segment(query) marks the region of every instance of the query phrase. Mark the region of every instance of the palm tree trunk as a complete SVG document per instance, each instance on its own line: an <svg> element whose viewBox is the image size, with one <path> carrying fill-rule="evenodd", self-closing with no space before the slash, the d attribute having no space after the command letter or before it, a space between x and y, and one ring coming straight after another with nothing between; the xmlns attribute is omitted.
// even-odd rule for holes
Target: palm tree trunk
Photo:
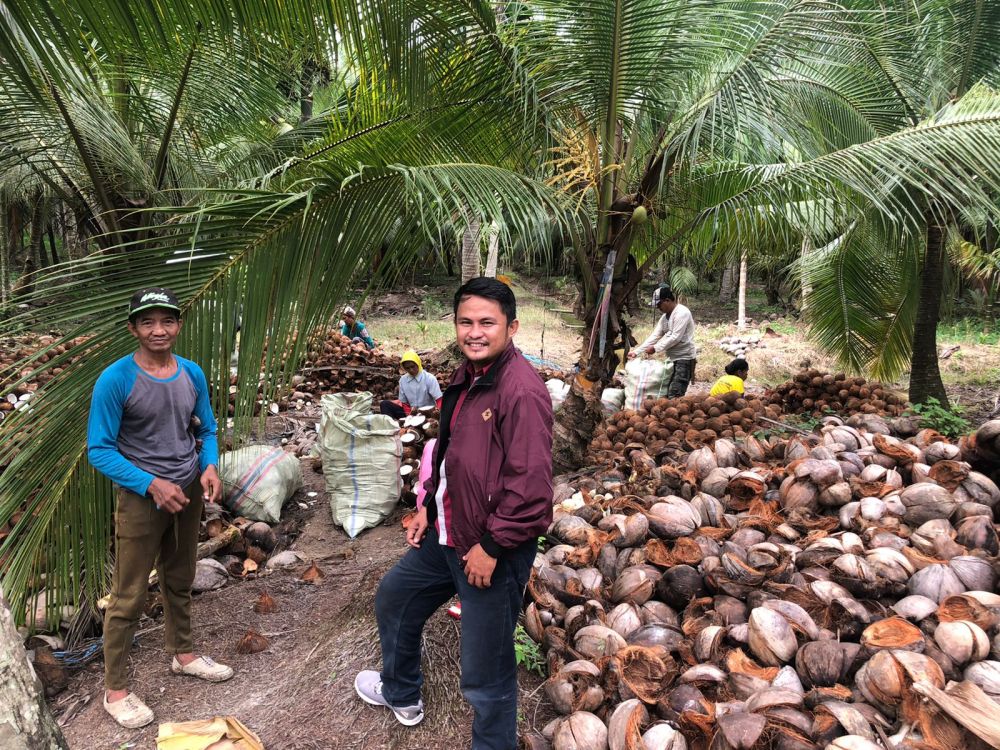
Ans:
<svg viewBox="0 0 1000 750"><path fill-rule="evenodd" d="M719 303L727 303L732 301L735 288L734 282L737 272L736 264L732 264L725 267L723 271L719 296Z"/></svg>
<svg viewBox="0 0 1000 750"><path fill-rule="evenodd" d="M46 224L46 229L51 257L52 264L56 264L60 263L56 245L54 229L53 225L55 220L55 216L50 216Z"/></svg>
<svg viewBox="0 0 1000 750"><path fill-rule="evenodd" d="M304 66L300 78L300 97L299 101L300 109L300 122L304 123L312 118L313 114L313 81L311 72L307 66Z"/></svg>
<svg viewBox="0 0 1000 750"><path fill-rule="evenodd" d="M2 213L3 225L0 237L0 309L5 308L10 296L11 286L10 267L14 240L13 233L13 209L5 206Z"/></svg>
<svg viewBox="0 0 1000 750"><path fill-rule="evenodd" d="M936 398L942 406L947 407L948 401L939 366L936 335L940 314L944 267L944 229L936 218L928 217L925 259L920 280L918 305L912 350L909 400L913 403L923 403L929 398Z"/></svg>
<svg viewBox="0 0 1000 750"><path fill-rule="evenodd" d="M741 256L739 267L738 302L738 315L737 326L740 331L746 328L746 299L747 277L747 253L744 251Z"/></svg>
<svg viewBox="0 0 1000 750"><path fill-rule="evenodd" d="M476 218L468 224L462 238L461 267L463 284L469 280L480 275L480 250L479 246L480 236L480 221Z"/></svg>
<svg viewBox="0 0 1000 750"><path fill-rule="evenodd" d="M68 750L69 746L45 702L42 687L29 662L6 601L0 589L0 747L10 750Z"/></svg>
<svg viewBox="0 0 1000 750"><path fill-rule="evenodd" d="M812 293L812 286L807 281L805 274L802 274L801 285L801 294L800 309L803 316L807 309L807 303L809 298ZM802 242L800 257L805 258L812 250L812 244L809 236L804 236Z"/></svg>
<svg viewBox="0 0 1000 750"><path fill-rule="evenodd" d="M497 223L493 223L490 228L486 269L484 275L488 277L495 278L497 273L499 242L499 233Z"/></svg>

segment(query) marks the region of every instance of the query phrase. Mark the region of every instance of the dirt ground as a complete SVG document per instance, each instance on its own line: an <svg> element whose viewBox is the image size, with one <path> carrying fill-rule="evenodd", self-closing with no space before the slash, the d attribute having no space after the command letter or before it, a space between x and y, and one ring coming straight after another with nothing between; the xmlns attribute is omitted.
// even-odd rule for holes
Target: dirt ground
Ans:
<svg viewBox="0 0 1000 750"><path fill-rule="evenodd" d="M196 595L193 608L197 650L232 666L237 674L228 683L212 684L170 674L168 657L162 651L162 620L143 620L130 662L131 686L156 713L156 722L140 730L123 730L106 715L101 706L103 662L98 659L75 676L67 690L52 701L72 750L117 750L154 748L158 723L233 715L261 736L267 750L306 750L404 748L411 750L468 747L472 713L459 691L459 623L439 611L425 629L424 654L426 719L414 729L399 725L388 711L362 703L354 693L353 680L358 670L379 667L380 659L373 604L377 581L405 551L399 511L384 523L351 541L332 521L320 474L305 469L305 488L287 505L301 515L302 533L290 548L306 557L302 566L255 580L234 582L217 591ZM541 726L552 717L541 703L541 679L522 670L520 712L523 727ZM252 627L271 641L267 651L250 655L236 654L234 645ZM327 574L319 585L300 584L296 579L312 560ZM251 607L263 590L275 598L279 611L268 615L256 614ZM308 510L299 510L297 502L312 503Z"/></svg>

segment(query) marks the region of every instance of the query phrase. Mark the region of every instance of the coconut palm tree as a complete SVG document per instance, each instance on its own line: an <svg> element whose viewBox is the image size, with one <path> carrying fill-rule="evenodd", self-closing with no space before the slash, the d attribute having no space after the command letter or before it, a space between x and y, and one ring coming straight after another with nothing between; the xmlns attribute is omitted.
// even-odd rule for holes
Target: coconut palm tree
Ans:
<svg viewBox="0 0 1000 750"><path fill-rule="evenodd" d="M813 74L817 82L845 93L835 104L838 124L816 141L816 187L828 187L828 176L847 189L861 167L865 181L882 179L886 203L863 201L840 222L828 223L829 213L818 224L806 216L803 226L817 251L807 254L800 263L805 287L811 290L805 301L813 336L850 367L891 379L910 368L909 399L916 404L932 397L948 404L938 364L936 333L950 254L958 253L964 237L983 237L988 218L997 216L998 196L991 163L996 160L996 130L1000 110L994 84L1000 71L1000 6L966 0L851 4L868 15L860 30L871 64L855 72L855 82L844 88L842 71L831 69ZM864 164L854 161L859 155L892 152L888 162ZM865 116L862 108L879 102L878 120ZM953 156L944 152L950 143L954 146ZM888 207L896 220L886 221Z"/></svg>

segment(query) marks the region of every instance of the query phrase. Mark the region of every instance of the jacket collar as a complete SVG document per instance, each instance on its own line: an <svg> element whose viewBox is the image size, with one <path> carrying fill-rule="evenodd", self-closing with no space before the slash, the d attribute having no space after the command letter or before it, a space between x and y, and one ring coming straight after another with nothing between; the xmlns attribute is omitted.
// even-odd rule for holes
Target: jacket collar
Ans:
<svg viewBox="0 0 1000 750"><path fill-rule="evenodd" d="M506 348L501 354L498 359L489 365L486 370L479 378L477 383L486 386L492 385L495 381L501 369L516 355L517 351L512 339ZM474 377L474 373L470 363L467 359L461 368L455 381L454 385L466 384Z"/></svg>

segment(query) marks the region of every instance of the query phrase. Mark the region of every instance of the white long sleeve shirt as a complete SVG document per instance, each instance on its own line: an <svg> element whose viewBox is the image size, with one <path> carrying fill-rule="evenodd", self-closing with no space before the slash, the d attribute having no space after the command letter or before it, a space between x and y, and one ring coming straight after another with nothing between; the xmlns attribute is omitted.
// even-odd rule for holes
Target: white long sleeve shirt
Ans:
<svg viewBox="0 0 1000 750"><path fill-rule="evenodd" d="M677 304L672 313L662 315L649 337L639 346L638 351L643 352L648 346L653 346L657 354L662 354L672 361L695 359L697 352L694 340L695 325L690 310L682 304Z"/></svg>

